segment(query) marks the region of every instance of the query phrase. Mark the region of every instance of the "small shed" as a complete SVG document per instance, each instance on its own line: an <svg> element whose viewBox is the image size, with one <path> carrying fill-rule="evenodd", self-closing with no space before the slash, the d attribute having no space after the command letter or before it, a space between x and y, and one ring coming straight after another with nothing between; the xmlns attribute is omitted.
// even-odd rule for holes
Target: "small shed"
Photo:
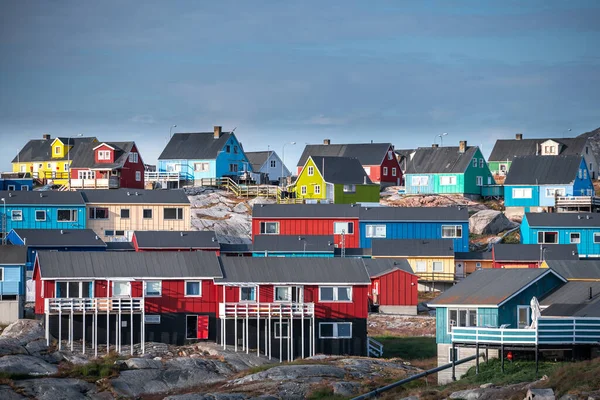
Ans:
<svg viewBox="0 0 600 400"><path fill-rule="evenodd" d="M417 314L418 295L418 276L414 274L412 268L406 259L363 259L371 280L371 284L369 288L368 294L370 305L377 307L380 313L415 315Z"/></svg>

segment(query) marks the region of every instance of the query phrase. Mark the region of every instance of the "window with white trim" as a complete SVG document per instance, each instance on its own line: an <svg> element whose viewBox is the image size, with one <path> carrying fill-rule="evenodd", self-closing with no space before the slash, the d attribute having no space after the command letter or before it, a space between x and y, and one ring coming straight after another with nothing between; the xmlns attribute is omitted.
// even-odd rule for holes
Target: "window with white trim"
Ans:
<svg viewBox="0 0 600 400"><path fill-rule="evenodd" d="M443 262L439 261L433 261L432 264L432 268L433 272L443 272Z"/></svg>
<svg viewBox="0 0 600 400"><path fill-rule="evenodd" d="M365 234L367 238L386 238L387 231L387 227L385 224L377 225L371 224L365 226Z"/></svg>
<svg viewBox="0 0 600 400"><path fill-rule="evenodd" d="M354 193L356 190L356 186L353 184L347 184L343 186L343 192L346 193Z"/></svg>
<svg viewBox="0 0 600 400"><path fill-rule="evenodd" d="M314 167L312 166L308 166L307 169L307 175L309 176L313 176L314 174Z"/></svg>
<svg viewBox="0 0 600 400"><path fill-rule="evenodd" d="M462 238L462 226L460 225L442 225L442 238Z"/></svg>
<svg viewBox="0 0 600 400"><path fill-rule="evenodd" d="M352 286L319 286L319 302L348 302L352 301Z"/></svg>
<svg viewBox="0 0 600 400"><path fill-rule="evenodd" d="M44 210L36 210L35 213L35 220L38 221L46 221L46 211Z"/></svg>
<svg viewBox="0 0 600 400"><path fill-rule="evenodd" d="M162 281L156 280L152 280L154 281L144 281L144 296L147 297L160 297L162 294Z"/></svg>
<svg viewBox="0 0 600 400"><path fill-rule="evenodd" d="M14 221L22 221L23 217L22 214L22 210L11 210L11 220ZM37 217L37 214L36 215Z"/></svg>
<svg viewBox="0 0 600 400"><path fill-rule="evenodd" d="M202 282L200 281L185 281L185 296L190 297L200 297L202 294Z"/></svg>
<svg viewBox="0 0 600 400"><path fill-rule="evenodd" d="M477 308L451 308L447 310L447 330L450 334L452 326L463 327L472 327L477 326Z"/></svg>
<svg viewBox="0 0 600 400"><path fill-rule="evenodd" d="M146 314L145 316L144 314L144 320L145 324L160 324L161 322L161 315L150 315Z"/></svg>
<svg viewBox="0 0 600 400"><path fill-rule="evenodd" d="M55 154L59 154L61 153L61 149L60 146L55 146L54 151Z"/></svg>
<svg viewBox="0 0 600 400"><path fill-rule="evenodd" d="M93 281L56 281L55 286L55 296L58 298L89 298L93 297Z"/></svg>
<svg viewBox="0 0 600 400"><path fill-rule="evenodd" d="M513 188L512 191L512 197L515 199L528 199L532 198L532 188Z"/></svg>
<svg viewBox="0 0 600 400"><path fill-rule="evenodd" d="M163 219L166 220L183 220L183 208L164 208L163 211Z"/></svg>
<svg viewBox="0 0 600 400"><path fill-rule="evenodd" d="M113 297L127 297L131 296L131 282L127 281L113 281L112 284L113 293Z"/></svg>
<svg viewBox="0 0 600 400"><path fill-rule="evenodd" d="M77 221L78 213L76 209L58 209L57 212L57 221L60 222L75 222Z"/></svg>
<svg viewBox="0 0 600 400"><path fill-rule="evenodd" d="M89 219L95 219L93 220L102 219L108 219L109 217L109 209L105 207L90 207L89 210L88 215Z"/></svg>
<svg viewBox="0 0 600 400"><path fill-rule="evenodd" d="M518 324L517 328L519 329L523 329L527 328L530 324L530 306L526 306L520 305L518 306L517 307L517 324Z"/></svg>
<svg viewBox="0 0 600 400"><path fill-rule="evenodd" d="M479 168L484 168L484 159L479 159Z"/></svg>
<svg viewBox="0 0 600 400"><path fill-rule="evenodd" d="M134 163L138 163L138 153L134 152L131 152L129 155L129 162Z"/></svg>
<svg viewBox="0 0 600 400"><path fill-rule="evenodd" d="M583 169L583 179L587 179L587 170L585 169Z"/></svg>
<svg viewBox="0 0 600 400"><path fill-rule="evenodd" d="M570 235L570 243L576 243L574 244L580 243L580 233L576 232L571 232Z"/></svg>
<svg viewBox="0 0 600 400"><path fill-rule="evenodd" d="M14 191L16 190L16 186L14 185L8 185L7 188L8 191Z"/></svg>
<svg viewBox="0 0 600 400"><path fill-rule="evenodd" d="M301 188L301 195L306 195L307 193L307 187L306 185L302 185Z"/></svg>
<svg viewBox="0 0 600 400"><path fill-rule="evenodd" d="M319 338L324 339L341 339L352 338L352 322L319 322Z"/></svg>
<svg viewBox="0 0 600 400"><path fill-rule="evenodd" d="M314 186L314 193L316 194L320 194L321 192L321 186L318 184Z"/></svg>
<svg viewBox="0 0 600 400"><path fill-rule="evenodd" d="M207 162L201 162L199 163L194 163L194 171L199 172L208 172L209 170L209 165L211 165Z"/></svg>
<svg viewBox="0 0 600 400"><path fill-rule="evenodd" d="M110 160L110 150L99 150L98 153L98 160Z"/></svg>
<svg viewBox="0 0 600 400"><path fill-rule="evenodd" d="M135 180L139 182L140 180L141 182L141 171L136 171L135 174Z"/></svg>
<svg viewBox="0 0 600 400"><path fill-rule="evenodd" d="M411 186L427 186L428 184L429 176L412 176L411 179Z"/></svg>
<svg viewBox="0 0 600 400"><path fill-rule="evenodd" d="M22 186L21 186L20 190L23 191L29 191L29 187L24 185Z"/></svg>
<svg viewBox="0 0 600 400"><path fill-rule="evenodd" d="M292 289L291 287L283 286L275 286L274 289L274 301L277 302L288 302L292 301Z"/></svg>
<svg viewBox="0 0 600 400"><path fill-rule="evenodd" d="M457 176L440 176L440 184L441 186L456 185L457 180L456 177Z"/></svg>
<svg viewBox="0 0 600 400"><path fill-rule="evenodd" d="M416 261L416 272L426 272L426 261L420 260L418 261Z"/></svg>
<svg viewBox="0 0 600 400"><path fill-rule="evenodd" d="M600 243L600 232L594 232L593 237L593 242L596 244Z"/></svg>
<svg viewBox="0 0 600 400"><path fill-rule="evenodd" d="M472 166L476 168L478 166L478 162L476 158L475 157L472 161Z"/></svg>
<svg viewBox="0 0 600 400"><path fill-rule="evenodd" d="M279 222L260 222L260 234L279 234Z"/></svg>
<svg viewBox="0 0 600 400"><path fill-rule="evenodd" d="M384 165L383 170L383 175L386 176L388 175L388 167L385 167Z"/></svg>
<svg viewBox="0 0 600 400"><path fill-rule="evenodd" d="M392 168L392 176L397 176L397 168L393 167Z"/></svg>
<svg viewBox="0 0 600 400"><path fill-rule="evenodd" d="M394 158L394 154L392 150L388 150L387 157L388 155L388 160L392 160Z"/></svg>
<svg viewBox="0 0 600 400"><path fill-rule="evenodd" d="M277 339L285 339L289 338L290 335L289 324L288 322L275 322L274 327L274 338Z"/></svg>
<svg viewBox="0 0 600 400"><path fill-rule="evenodd" d="M338 235L345 234L352 234L355 232L353 231L354 223L352 222L334 222L334 234Z"/></svg>
<svg viewBox="0 0 600 400"><path fill-rule="evenodd" d="M476 179L476 186L483 186L483 177L481 176L477 176Z"/></svg>
<svg viewBox="0 0 600 400"><path fill-rule="evenodd" d="M546 197L550 197L551 198L557 196L565 196L565 189L563 188L546 188Z"/></svg>
<svg viewBox="0 0 600 400"><path fill-rule="evenodd" d="M538 244L557 244L558 242L558 232L556 231L538 231Z"/></svg>
<svg viewBox="0 0 600 400"><path fill-rule="evenodd" d="M240 302L255 302L256 300L256 287L254 286L249 286L247 287L240 287Z"/></svg>
<svg viewBox="0 0 600 400"><path fill-rule="evenodd" d="M82 180L89 179L95 179L95 171L83 170L79 170L78 173L78 179L84 179Z"/></svg>

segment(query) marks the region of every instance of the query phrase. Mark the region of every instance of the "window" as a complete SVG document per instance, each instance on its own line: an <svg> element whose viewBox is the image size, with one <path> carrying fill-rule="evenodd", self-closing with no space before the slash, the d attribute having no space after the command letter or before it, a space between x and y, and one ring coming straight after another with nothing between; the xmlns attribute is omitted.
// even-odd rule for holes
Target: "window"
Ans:
<svg viewBox="0 0 600 400"><path fill-rule="evenodd" d="M392 176L397 176L397 168L393 167L392 170Z"/></svg>
<svg viewBox="0 0 600 400"><path fill-rule="evenodd" d="M183 208L164 208L163 212L163 216L164 220L183 220Z"/></svg>
<svg viewBox="0 0 600 400"><path fill-rule="evenodd" d="M312 166L308 166L307 171L307 175L309 176L313 176L314 174L314 167Z"/></svg>
<svg viewBox="0 0 600 400"><path fill-rule="evenodd" d="M523 329L527 328L530 324L530 307L528 306L517 306L517 315L518 329Z"/></svg>
<svg viewBox="0 0 600 400"><path fill-rule="evenodd" d="M78 173L78 179L95 179L95 171L83 170L79 170Z"/></svg>
<svg viewBox="0 0 600 400"><path fill-rule="evenodd" d="M133 152L129 154L129 162L134 163L138 163L138 153L134 152Z"/></svg>
<svg viewBox="0 0 600 400"><path fill-rule="evenodd" d="M123 230L116 230L115 232L115 236L123 236L125 235L125 231Z"/></svg>
<svg viewBox="0 0 600 400"><path fill-rule="evenodd" d="M51 163L47 163L47 168L50 169L52 168Z"/></svg>
<svg viewBox="0 0 600 400"><path fill-rule="evenodd" d="M98 152L98 159L101 160L110 160L110 151L108 150L101 150L99 151Z"/></svg>
<svg viewBox="0 0 600 400"><path fill-rule="evenodd" d="M571 233L570 234L570 243L580 243L580 233L573 232Z"/></svg>
<svg viewBox="0 0 600 400"><path fill-rule="evenodd" d="M315 185L314 188L314 193L316 194L320 194L321 192L321 186L319 185Z"/></svg>
<svg viewBox="0 0 600 400"><path fill-rule="evenodd" d="M587 170L584 169L583 172L583 179L587 179Z"/></svg>
<svg viewBox="0 0 600 400"><path fill-rule="evenodd" d="M230 145L226 145L226 152L229 153L231 152L231 147Z"/></svg>
<svg viewBox="0 0 600 400"><path fill-rule="evenodd" d="M565 196L565 189L563 188L546 188L546 197Z"/></svg>
<svg viewBox="0 0 600 400"><path fill-rule="evenodd" d="M252 286L253 287L240 287L240 301L243 302L252 302L256 301L256 287Z"/></svg>
<svg viewBox="0 0 600 400"><path fill-rule="evenodd" d="M343 192L348 193L354 193L356 190L355 185L353 184L343 185Z"/></svg>
<svg viewBox="0 0 600 400"><path fill-rule="evenodd" d="M238 165L236 164L229 164L229 172L238 172Z"/></svg>
<svg viewBox="0 0 600 400"><path fill-rule="evenodd" d="M456 176L441 176L440 179L440 185L444 186L451 185L456 185Z"/></svg>
<svg viewBox="0 0 600 400"><path fill-rule="evenodd" d="M209 327L209 319L208 315L186 315L186 339L208 339Z"/></svg>
<svg viewBox="0 0 600 400"><path fill-rule="evenodd" d="M57 221L60 222L76 222L77 220L77 214L78 214L76 209L60 209L58 210L57 211Z"/></svg>
<svg viewBox="0 0 600 400"><path fill-rule="evenodd" d="M199 172L205 172L209 171L209 163L205 162L201 162L203 163L194 163L194 171Z"/></svg>
<svg viewBox="0 0 600 400"><path fill-rule="evenodd" d="M476 179L476 185L479 186L483 186L483 177L481 176L477 176Z"/></svg>
<svg viewBox="0 0 600 400"><path fill-rule="evenodd" d="M22 221L22 210L12 210L11 213L11 220L14 221ZM37 211L36 213L36 221L37 219Z"/></svg>
<svg viewBox="0 0 600 400"><path fill-rule="evenodd" d="M96 207L91 207L89 210L89 219L108 219L109 215L109 211L108 208Z"/></svg>
<svg viewBox="0 0 600 400"><path fill-rule="evenodd" d="M320 286L319 289L319 301L324 302L347 302L352 301L352 286Z"/></svg>
<svg viewBox="0 0 600 400"><path fill-rule="evenodd" d="M411 179L411 185L414 186L427 186L429 177L427 176L412 176Z"/></svg>
<svg viewBox="0 0 600 400"><path fill-rule="evenodd" d="M276 166L276 160L270 160L270 166L271 168L275 168Z"/></svg>
<svg viewBox="0 0 600 400"><path fill-rule="evenodd" d="M261 222L260 225L260 233L263 234L279 234L279 222Z"/></svg>
<svg viewBox="0 0 600 400"><path fill-rule="evenodd" d="M65 163L64 166L64 171L69 171L70 167L70 165Z"/></svg>
<svg viewBox="0 0 600 400"><path fill-rule="evenodd" d="M416 272L426 272L426 261L422 261L416 261Z"/></svg>
<svg viewBox="0 0 600 400"><path fill-rule="evenodd" d="M185 296L192 297L196 296L197 297L201 296L202 295L201 290L202 288L201 281L186 281L185 284Z"/></svg>
<svg viewBox="0 0 600 400"><path fill-rule="evenodd" d="M141 182L141 171L136 171L135 174L135 180L139 182L140 180Z"/></svg>
<svg viewBox="0 0 600 400"><path fill-rule="evenodd" d="M105 236L114 236L114 230L105 230L105 233L104 231Z"/></svg>
<svg viewBox="0 0 600 400"><path fill-rule="evenodd" d="M451 331L451 326L466 327L477 326L477 309L448 309L448 325L447 329L449 334Z"/></svg>
<svg viewBox="0 0 600 400"><path fill-rule="evenodd" d="M545 146L544 149L545 154L550 154L548 155L556 154L556 147L554 146Z"/></svg>
<svg viewBox="0 0 600 400"><path fill-rule="evenodd" d="M442 225L442 238L461 238L462 236L462 226L460 225Z"/></svg>
<svg viewBox="0 0 600 400"><path fill-rule="evenodd" d="M93 285L93 281L85 281L81 282L73 281L56 281L56 298L88 298L93 297L92 290Z"/></svg>
<svg viewBox="0 0 600 400"><path fill-rule="evenodd" d="M353 234L353 229L354 223L352 222L334 222L334 234L338 235L343 234Z"/></svg>
<svg viewBox="0 0 600 400"><path fill-rule="evenodd" d="M24 185L22 186L21 186L20 190L23 191L29 191L29 187Z"/></svg>
<svg viewBox="0 0 600 400"><path fill-rule="evenodd" d="M274 301L277 302L288 302L292 301L292 288L290 287L276 286L274 289Z"/></svg>
<svg viewBox="0 0 600 400"><path fill-rule="evenodd" d="M16 189L15 185L8 185L7 188L8 191L15 191Z"/></svg>
<svg viewBox="0 0 600 400"><path fill-rule="evenodd" d="M582 171L583 170L579 169L578 174L578 178L581 179L582 179Z"/></svg>
<svg viewBox="0 0 600 400"><path fill-rule="evenodd" d="M152 209L143 209L143 218L146 219L151 219L152 217Z"/></svg>
<svg viewBox="0 0 600 400"><path fill-rule="evenodd" d="M369 238L385 238L386 236L386 229L387 229L386 225L366 225L366 237Z"/></svg>
<svg viewBox="0 0 600 400"><path fill-rule="evenodd" d="M388 175L388 167L383 167L383 175L386 176Z"/></svg>
<svg viewBox="0 0 600 400"><path fill-rule="evenodd" d="M512 197L516 199L524 198L532 198L532 189L530 188L513 188L512 191Z"/></svg>
<svg viewBox="0 0 600 400"><path fill-rule="evenodd" d="M392 160L394 157L393 152L392 150L388 150L387 154L388 158L388 160Z"/></svg>
<svg viewBox="0 0 600 400"><path fill-rule="evenodd" d="M158 297L162 295L162 281L145 281L144 284L144 296L153 297Z"/></svg>
<svg viewBox="0 0 600 400"><path fill-rule="evenodd" d="M275 331L274 335L275 339L280 339L289 338L289 323L287 322L275 322L274 327L274 331Z"/></svg>
<svg viewBox="0 0 600 400"><path fill-rule="evenodd" d="M593 242L597 244L598 243L600 243L600 234L599 232L595 232L593 238Z"/></svg>
<svg viewBox="0 0 600 400"><path fill-rule="evenodd" d="M44 210L36 210L35 213L35 220L38 221L46 221L46 211Z"/></svg>
<svg viewBox="0 0 600 400"><path fill-rule="evenodd" d="M4 268L2 267L0 267L0 282L4 281Z"/></svg>
<svg viewBox="0 0 600 400"><path fill-rule="evenodd" d="M145 324L160 324L161 322L161 315L144 315L144 320Z"/></svg>
<svg viewBox="0 0 600 400"><path fill-rule="evenodd" d="M111 170L111 176L118 176L119 174L118 170Z"/></svg>
<svg viewBox="0 0 600 400"><path fill-rule="evenodd" d="M432 264L433 268L433 272L443 272L443 262L439 261L433 261Z"/></svg>
<svg viewBox="0 0 600 400"><path fill-rule="evenodd" d="M60 152L60 147L58 146L57 145L54 149L54 153L56 154L60 154L61 150Z"/></svg>
<svg viewBox="0 0 600 400"><path fill-rule="evenodd" d="M234 145L234 154L237 154L238 153L238 149L237 145Z"/></svg>
<svg viewBox="0 0 600 400"><path fill-rule="evenodd" d="M551 232L539 231L538 234L538 243L541 244L554 244L558 243L558 232Z"/></svg>
<svg viewBox="0 0 600 400"><path fill-rule="evenodd" d="M479 166L480 168L484 168L484 159L479 159Z"/></svg>
<svg viewBox="0 0 600 400"><path fill-rule="evenodd" d="M113 281L113 297L121 297L130 296L131 294L131 283L128 281Z"/></svg>
<svg viewBox="0 0 600 400"><path fill-rule="evenodd" d="M478 162L476 158L475 157L472 161L472 166L476 168L478 166Z"/></svg>
<svg viewBox="0 0 600 400"><path fill-rule="evenodd" d="M301 195L306 195L307 193L307 187L306 185L302 185L301 188Z"/></svg>
<svg viewBox="0 0 600 400"><path fill-rule="evenodd" d="M125 219L129 219L130 217L130 209L121 209L120 212L120 218Z"/></svg>
<svg viewBox="0 0 600 400"><path fill-rule="evenodd" d="M476 262L476 270L481 270L482 268L482 263L480 262Z"/></svg>
<svg viewBox="0 0 600 400"><path fill-rule="evenodd" d="M352 323L348 322L320 322L319 325L319 338L339 339L348 338L352 338Z"/></svg>

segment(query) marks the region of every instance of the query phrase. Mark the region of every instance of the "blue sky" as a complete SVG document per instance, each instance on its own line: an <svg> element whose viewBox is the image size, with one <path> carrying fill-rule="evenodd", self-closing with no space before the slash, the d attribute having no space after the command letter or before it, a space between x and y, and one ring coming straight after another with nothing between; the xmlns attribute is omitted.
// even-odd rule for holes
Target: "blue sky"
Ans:
<svg viewBox="0 0 600 400"><path fill-rule="evenodd" d="M28 139L81 133L105 140L135 140L146 163L154 163L166 142L170 125L177 124L176 132L211 131L213 125L222 125L225 131L237 127L236 133L247 151L273 149L280 153L283 143L297 141L296 146L286 146L286 164L294 166L305 144L330 138L333 143L377 141L394 143L398 149L431 145L436 135L447 131L444 146L463 140L482 146L487 155L497 138L508 138L521 131L525 137L560 136L588 131L600 127L600 23L600 1L587 1L295 1L53 1L0 1L0 157L2 170L10 169L10 160Z"/></svg>

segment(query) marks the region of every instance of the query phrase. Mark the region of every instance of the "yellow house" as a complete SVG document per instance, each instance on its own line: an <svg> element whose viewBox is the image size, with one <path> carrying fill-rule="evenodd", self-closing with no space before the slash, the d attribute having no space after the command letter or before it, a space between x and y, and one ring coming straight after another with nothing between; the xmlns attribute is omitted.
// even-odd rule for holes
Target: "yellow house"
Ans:
<svg viewBox="0 0 600 400"><path fill-rule="evenodd" d="M478 270L485 269L491 269L493 266L493 259L491 250L486 252L455 252L455 274L458 279L460 279Z"/></svg>
<svg viewBox="0 0 600 400"><path fill-rule="evenodd" d="M461 278L455 275L455 256L452 239L372 239L372 258L399 258L406 259L412 267L414 272L419 278L419 291L442 291L452 286L456 280Z"/></svg>
<svg viewBox="0 0 600 400"><path fill-rule="evenodd" d="M28 172L41 183L51 183L61 185L66 184L68 180L69 166L76 154L79 147L82 143L97 142L96 137L57 137L53 139L48 134L44 134L42 139L31 140L21 149L16 157L12 161L12 168L13 172Z"/></svg>

